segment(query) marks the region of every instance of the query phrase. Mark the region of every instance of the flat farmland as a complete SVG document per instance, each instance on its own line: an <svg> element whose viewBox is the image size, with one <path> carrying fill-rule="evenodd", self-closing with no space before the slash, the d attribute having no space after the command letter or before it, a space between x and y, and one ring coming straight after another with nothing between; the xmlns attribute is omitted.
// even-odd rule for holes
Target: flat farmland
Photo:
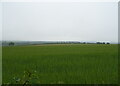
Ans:
<svg viewBox="0 0 120 86"><path fill-rule="evenodd" d="M118 45L116 44L46 44L42 45L38 45L18 46L6 46L2 47L2 71L3 83L16 83L11 81L16 77L20 79L24 76L24 72L27 70L32 71L34 71L36 75L39 79L35 80L31 80L31 83L42 84L117 84L118 80Z"/></svg>

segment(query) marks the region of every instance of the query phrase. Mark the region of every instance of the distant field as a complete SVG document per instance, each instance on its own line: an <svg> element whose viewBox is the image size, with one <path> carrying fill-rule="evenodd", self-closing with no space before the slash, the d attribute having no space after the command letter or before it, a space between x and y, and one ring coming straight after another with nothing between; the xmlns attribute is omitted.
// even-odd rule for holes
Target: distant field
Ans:
<svg viewBox="0 0 120 86"><path fill-rule="evenodd" d="M117 84L118 72L118 46L115 44L68 44L60 44L58 45L48 45L32 46L34 45L28 46L11 46L3 47L3 83L10 83L14 77L19 77L19 78L23 76L24 71L28 70L31 71L36 71L36 73L39 78L39 80L35 81L34 80L32 81L33 83L42 84L56 84L60 83L69 84Z"/></svg>

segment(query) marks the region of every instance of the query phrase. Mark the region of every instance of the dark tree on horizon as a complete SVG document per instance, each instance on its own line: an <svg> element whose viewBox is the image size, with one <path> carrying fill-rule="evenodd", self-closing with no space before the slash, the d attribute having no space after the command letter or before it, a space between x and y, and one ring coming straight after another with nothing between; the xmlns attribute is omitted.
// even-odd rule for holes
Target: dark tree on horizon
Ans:
<svg viewBox="0 0 120 86"><path fill-rule="evenodd" d="M15 43L14 42L10 42L9 45L10 46L14 46Z"/></svg>

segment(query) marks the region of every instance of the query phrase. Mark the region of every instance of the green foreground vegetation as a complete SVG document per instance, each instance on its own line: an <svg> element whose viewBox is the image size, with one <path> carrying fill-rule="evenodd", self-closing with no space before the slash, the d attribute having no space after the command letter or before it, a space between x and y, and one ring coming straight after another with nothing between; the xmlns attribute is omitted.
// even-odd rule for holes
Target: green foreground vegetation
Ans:
<svg viewBox="0 0 120 86"><path fill-rule="evenodd" d="M0 45L0 86L2 83L2 47Z"/></svg>
<svg viewBox="0 0 120 86"><path fill-rule="evenodd" d="M13 82L13 78L15 78L15 77L20 79L25 76L24 73L26 71L34 71L37 76L37 80L35 79L31 80L31 83L42 84L60 84L58 83L65 84L117 84L118 80L118 45L116 44L57 44L52 45L48 44L50 45L41 45L21 46L7 46L2 48L3 60L3 83L15 83L17 82Z"/></svg>

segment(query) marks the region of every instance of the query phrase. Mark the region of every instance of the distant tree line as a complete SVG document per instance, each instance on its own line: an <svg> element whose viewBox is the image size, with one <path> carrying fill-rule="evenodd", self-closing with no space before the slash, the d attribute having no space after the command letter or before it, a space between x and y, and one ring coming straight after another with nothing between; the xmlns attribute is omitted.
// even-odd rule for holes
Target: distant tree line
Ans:
<svg viewBox="0 0 120 86"><path fill-rule="evenodd" d="M89 42L84 42L72 41L63 41L61 42L54 42L42 43L43 44L111 44L108 42L95 42L97 43ZM14 46L16 44L13 42L9 42L8 45L10 46ZM35 43L32 43L33 46ZM30 44L29 42L28 45ZM37 45L39 44L38 42Z"/></svg>
<svg viewBox="0 0 120 86"><path fill-rule="evenodd" d="M96 44L111 44L108 42L104 43L106 42L96 42Z"/></svg>
<svg viewBox="0 0 120 86"><path fill-rule="evenodd" d="M98 42L94 43L90 42L73 42L75 41L71 42L67 42L63 41L65 42L54 42L44 43L47 44L111 44L108 42Z"/></svg>

